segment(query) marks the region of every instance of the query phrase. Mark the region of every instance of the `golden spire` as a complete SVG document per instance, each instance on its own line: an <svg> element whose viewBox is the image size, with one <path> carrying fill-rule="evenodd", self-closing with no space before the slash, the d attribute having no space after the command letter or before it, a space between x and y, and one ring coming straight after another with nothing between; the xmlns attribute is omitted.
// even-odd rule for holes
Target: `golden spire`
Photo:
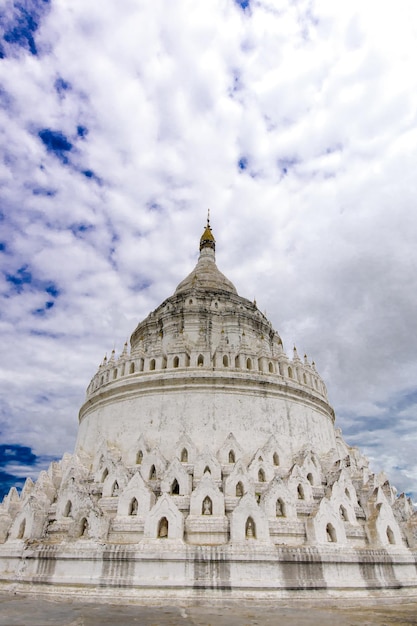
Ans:
<svg viewBox="0 0 417 626"><path fill-rule="evenodd" d="M203 233L200 240L200 252L204 248L209 247L215 250L215 240L211 230L210 223L210 209L208 209L207 224Z"/></svg>

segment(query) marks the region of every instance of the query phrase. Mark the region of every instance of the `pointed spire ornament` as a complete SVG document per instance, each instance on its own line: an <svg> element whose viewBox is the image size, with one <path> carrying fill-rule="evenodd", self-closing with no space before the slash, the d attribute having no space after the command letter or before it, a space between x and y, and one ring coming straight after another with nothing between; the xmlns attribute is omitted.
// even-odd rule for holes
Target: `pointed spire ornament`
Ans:
<svg viewBox="0 0 417 626"><path fill-rule="evenodd" d="M204 248L210 248L215 250L215 239L212 232L210 225L210 218L209 220L210 214L208 209L207 223L204 231L202 236L200 240L200 252Z"/></svg>

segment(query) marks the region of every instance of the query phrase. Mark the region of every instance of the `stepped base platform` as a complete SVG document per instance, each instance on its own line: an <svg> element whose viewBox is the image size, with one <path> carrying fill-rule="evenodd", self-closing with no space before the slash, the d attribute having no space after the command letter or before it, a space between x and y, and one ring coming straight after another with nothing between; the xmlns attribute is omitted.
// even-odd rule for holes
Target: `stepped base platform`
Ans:
<svg viewBox="0 0 417 626"><path fill-rule="evenodd" d="M78 541L71 545L12 545L2 546L0 579L1 589L21 593L31 591L56 595L69 595L115 598L124 597L138 601L160 598L190 600L199 597L270 599L317 596L318 591L324 597L374 596L380 591L415 597L417 592L417 554L410 551L331 549L312 547L285 547L266 545L256 545L192 546L168 540L154 540L146 545L100 545L86 541Z"/></svg>

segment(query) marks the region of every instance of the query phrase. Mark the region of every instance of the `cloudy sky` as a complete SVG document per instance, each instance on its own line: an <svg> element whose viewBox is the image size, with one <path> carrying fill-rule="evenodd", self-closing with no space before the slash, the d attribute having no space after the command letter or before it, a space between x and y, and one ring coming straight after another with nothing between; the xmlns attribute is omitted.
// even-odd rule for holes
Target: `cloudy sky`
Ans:
<svg viewBox="0 0 417 626"><path fill-rule="evenodd" d="M101 0L3 0L6 9L0 17L0 157L1 361L0 470L1 494L74 448L78 414L87 386L106 352L120 352L137 323L170 294L194 265L208 207L216 240L218 267L235 283L241 295L255 300L281 335L287 352L308 353L325 379L338 422L349 444L359 446L370 458L374 471L385 470L394 484L417 500L417 247L417 5L414 0L351 0L347 3L330 0L215 0L200 3L193 0Z"/></svg>

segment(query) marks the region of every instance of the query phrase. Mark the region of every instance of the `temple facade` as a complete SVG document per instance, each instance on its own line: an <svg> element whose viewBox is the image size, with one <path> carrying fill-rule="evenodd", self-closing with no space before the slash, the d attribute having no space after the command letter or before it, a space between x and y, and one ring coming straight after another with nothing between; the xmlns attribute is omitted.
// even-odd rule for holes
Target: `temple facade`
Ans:
<svg viewBox="0 0 417 626"><path fill-rule="evenodd" d="M216 267L214 237L208 221L200 242L200 255L195 268L178 286L173 295L140 322L120 354L103 360L87 388L86 399L79 413L79 430L75 451L40 474L36 484L28 478L20 496L13 487L0 506L0 579L5 589L74 593L137 598L250 597L282 597L296 593L364 594L401 589L404 594L417 592L417 516L409 499L402 493L399 497L385 474L371 474L368 461L357 448L348 447L336 425L324 382L307 356L300 358L295 347L289 358L280 337L254 303L238 295L234 286Z"/></svg>

